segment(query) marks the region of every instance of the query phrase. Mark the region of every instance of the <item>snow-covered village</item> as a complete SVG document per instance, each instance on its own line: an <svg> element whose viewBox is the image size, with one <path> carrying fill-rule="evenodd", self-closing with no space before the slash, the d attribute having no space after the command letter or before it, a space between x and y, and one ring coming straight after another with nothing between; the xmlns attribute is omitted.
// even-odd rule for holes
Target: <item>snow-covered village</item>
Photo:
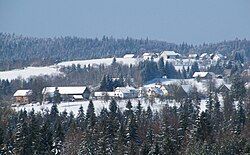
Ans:
<svg viewBox="0 0 250 155"><path fill-rule="evenodd" d="M89 1L76 0L72 1L54 0L44 0L40 1L28 0L0 0L0 155L250 155L250 32L249 27L250 1L232 1L228 0L212 1L199 1L195 0L183 1L170 0L158 1L127 0Z"/></svg>
<svg viewBox="0 0 250 155"><path fill-rule="evenodd" d="M137 67L140 63L147 62L154 62L158 65L153 70L157 75L142 85L134 82L134 78L128 77L111 77L105 74L98 85L65 85L44 87L40 92L35 92L29 87L25 87L28 89L17 89L13 96L13 102L12 107L19 110L21 109L25 109L29 111L33 109L37 111L49 110L54 102L53 98L56 89L61 96L59 108L62 113L64 111L73 112L76 116L81 105L83 106L85 112L87 110L88 100L91 99L96 107L100 112L103 107L107 107L108 103L111 99L117 99L119 108L125 108L126 103L129 99L135 105L140 101L144 107L151 106L153 109L158 110L164 106L161 105L168 104L178 106L180 100L191 96L196 93L200 96L201 104L201 110L206 110L205 105L208 98L210 89L214 89L218 94L219 99L223 104L222 94L227 93L231 90L232 82L230 82L229 78L232 73L232 69L226 69L222 71L217 68L215 70L211 70L212 66L228 65L232 62L227 57L217 53L209 53L182 55L174 51L163 51L159 53L145 52L140 55L130 54L125 54L122 58L111 57L113 58L92 59L88 60L68 61L63 62L47 67L27 67L23 69L0 72L1 77L5 78L5 80L22 79L28 81L35 76L64 76L62 69L70 69L75 67L84 68L87 66L98 68L101 66L114 66L115 63L128 66L132 65ZM40 103L32 99L33 94L41 93L42 97ZM248 78L250 74L250 69L247 69L241 72L245 78ZM249 88L250 84L247 82L243 84L247 88ZM155 102L161 99L160 104L156 104ZM117 83L117 86L113 86L112 82ZM108 90L104 87L112 87ZM111 83L107 84L110 79ZM47 71L52 70L54 71L47 72Z"/></svg>

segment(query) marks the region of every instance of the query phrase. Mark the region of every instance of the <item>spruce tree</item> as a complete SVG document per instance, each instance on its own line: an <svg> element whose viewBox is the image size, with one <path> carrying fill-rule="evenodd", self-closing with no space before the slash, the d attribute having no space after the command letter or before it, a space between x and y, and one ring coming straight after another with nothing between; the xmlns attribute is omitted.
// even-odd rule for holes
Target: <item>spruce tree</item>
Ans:
<svg viewBox="0 0 250 155"><path fill-rule="evenodd" d="M62 99L61 98L61 94L59 92L58 87L56 87L54 92L53 99L53 103L58 104L60 103Z"/></svg>
<svg viewBox="0 0 250 155"><path fill-rule="evenodd" d="M106 108L102 108L102 109L99 116L98 117L97 127L98 133L97 150L96 149L98 155L99 154L106 154L109 150L110 152L110 148L108 151L108 144L109 144L107 140L108 135L107 131L108 117L108 110Z"/></svg>
<svg viewBox="0 0 250 155"><path fill-rule="evenodd" d="M211 122L211 116L210 116L208 111L206 110L205 112L201 112L199 119L197 121L197 127L195 135L198 142L202 142L203 143L205 141L209 143L211 143L213 139L212 130L213 132L212 128L213 129Z"/></svg>
<svg viewBox="0 0 250 155"><path fill-rule="evenodd" d="M89 102L89 103L86 114L86 118L87 128L89 129L93 129L94 126L96 122L96 116L93 102L92 101L91 99Z"/></svg>
<svg viewBox="0 0 250 155"><path fill-rule="evenodd" d="M239 101L237 108L237 112L236 121L237 125L236 126L236 131L237 133L241 133L241 131L244 127L245 126L246 118L244 107L244 105L242 101Z"/></svg>
<svg viewBox="0 0 250 155"><path fill-rule="evenodd" d="M77 126L82 130L80 131L84 131L86 128L85 115L82 105L81 105L78 111L78 114L76 120Z"/></svg>
<svg viewBox="0 0 250 155"><path fill-rule="evenodd" d="M102 91L107 91L107 77L108 76L104 75L101 80L100 85L100 86L99 90Z"/></svg>
<svg viewBox="0 0 250 155"><path fill-rule="evenodd" d="M164 61L163 57L161 57L158 62L158 69L161 77L166 76L166 73L164 65Z"/></svg>
<svg viewBox="0 0 250 155"><path fill-rule="evenodd" d="M40 132L42 136L41 137L40 145L38 153L39 152L41 154L51 154L52 152L51 153L53 142L53 135L51 131L50 125L48 121L44 122L41 128Z"/></svg>
<svg viewBox="0 0 250 155"><path fill-rule="evenodd" d="M32 154L40 154L41 137L42 136L40 132L40 123L38 121L37 117L34 113L34 109L31 109L33 110L29 113L30 121L29 127L30 129L30 133L29 140L31 144Z"/></svg>
<svg viewBox="0 0 250 155"><path fill-rule="evenodd" d="M245 84L243 80L240 76L236 75L238 76L234 76L232 82L231 91L230 89L231 94L235 100L239 101L240 100L242 101L244 98L246 94L246 89L244 84Z"/></svg>
<svg viewBox="0 0 250 155"><path fill-rule="evenodd" d="M31 130L29 130L27 122L25 120L23 121L21 117L21 122L17 124L17 131L15 135L14 150L15 153L18 154L23 155L32 154L32 148L31 148L29 136L30 136L29 131Z"/></svg>
<svg viewBox="0 0 250 155"><path fill-rule="evenodd" d="M56 123L56 126L53 137L53 141L52 148L51 152L56 155L60 155L61 154L63 145L64 137L65 136L61 125L61 121L58 119Z"/></svg>
<svg viewBox="0 0 250 155"><path fill-rule="evenodd" d="M109 154L113 154L114 151L117 146L115 146L117 143L117 133L118 135L117 131L119 128L119 121L117 117L117 104L115 100L112 100L110 104L109 109L110 112L109 112L107 128L107 142L108 148L107 148L109 152Z"/></svg>

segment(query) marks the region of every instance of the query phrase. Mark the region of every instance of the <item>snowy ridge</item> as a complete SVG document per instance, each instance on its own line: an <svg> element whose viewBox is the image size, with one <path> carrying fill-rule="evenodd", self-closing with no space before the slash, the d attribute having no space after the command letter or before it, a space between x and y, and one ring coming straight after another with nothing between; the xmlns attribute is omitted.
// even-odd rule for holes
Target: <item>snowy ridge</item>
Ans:
<svg viewBox="0 0 250 155"><path fill-rule="evenodd" d="M17 69L8 71L4 71L0 72L0 79L6 79L11 80L19 78L24 79L28 79L29 77L36 76L45 75L49 75L53 76L54 75L58 75L62 74L59 70L61 67L72 66L74 63L75 65L80 64L82 68L85 65L97 66L102 64L107 65L111 65L112 61L113 63L113 58L104 58L102 59L95 59L85 60L71 61L67 61L56 64L51 66L41 67L29 67L22 69ZM116 62L121 64L130 65L130 64L135 65L141 60L137 58L116 58Z"/></svg>

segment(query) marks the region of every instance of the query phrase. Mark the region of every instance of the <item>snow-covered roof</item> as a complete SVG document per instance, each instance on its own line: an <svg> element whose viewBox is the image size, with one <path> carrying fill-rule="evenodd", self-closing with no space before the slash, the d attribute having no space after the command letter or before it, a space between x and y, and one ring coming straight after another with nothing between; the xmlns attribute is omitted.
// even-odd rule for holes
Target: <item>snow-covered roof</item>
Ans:
<svg viewBox="0 0 250 155"><path fill-rule="evenodd" d="M32 95L32 90L28 89L29 90L17 90L14 94L13 96L16 97L21 97L28 96Z"/></svg>
<svg viewBox="0 0 250 155"><path fill-rule="evenodd" d="M85 91L87 87L83 86L70 86L72 87L68 86L70 87L57 87L59 91L60 94L65 95L70 95L81 94ZM50 93L54 93L56 87L45 87L42 92L44 93L42 94Z"/></svg>
<svg viewBox="0 0 250 155"><path fill-rule="evenodd" d="M132 58L136 55L132 54L126 54L122 57L125 58Z"/></svg>
<svg viewBox="0 0 250 155"><path fill-rule="evenodd" d="M215 54L213 57L213 60L216 61L217 61L223 58L223 55L219 54Z"/></svg>
<svg viewBox="0 0 250 155"><path fill-rule="evenodd" d="M246 82L245 85L245 86L248 90L250 87L250 82Z"/></svg>
<svg viewBox="0 0 250 155"><path fill-rule="evenodd" d="M230 90L232 85L233 84L223 84Z"/></svg>
<svg viewBox="0 0 250 155"><path fill-rule="evenodd" d="M142 55L144 56L153 56L154 54L155 53L151 53L147 52Z"/></svg>
<svg viewBox="0 0 250 155"><path fill-rule="evenodd" d="M161 57L170 56L177 56L181 54L174 52L176 51L164 51L161 53Z"/></svg>
<svg viewBox="0 0 250 155"><path fill-rule="evenodd" d="M195 72L193 75L194 78L198 77L202 77L201 78L208 76L206 75L209 74L213 76L214 76L214 73L210 72Z"/></svg>
<svg viewBox="0 0 250 155"><path fill-rule="evenodd" d="M207 57L209 55L207 53L203 53L199 56L202 58Z"/></svg>

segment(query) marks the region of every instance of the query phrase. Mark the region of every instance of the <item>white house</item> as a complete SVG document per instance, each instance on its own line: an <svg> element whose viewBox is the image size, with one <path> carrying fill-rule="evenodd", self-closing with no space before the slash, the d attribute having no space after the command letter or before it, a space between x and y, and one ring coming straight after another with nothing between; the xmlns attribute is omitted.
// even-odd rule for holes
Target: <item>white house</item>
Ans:
<svg viewBox="0 0 250 155"><path fill-rule="evenodd" d="M125 58L134 58L136 56L133 54L126 54L122 57Z"/></svg>
<svg viewBox="0 0 250 155"><path fill-rule="evenodd" d="M174 52L176 51L163 51L160 56L161 57L163 57L165 59L175 59L179 57L180 55L181 54Z"/></svg>
<svg viewBox="0 0 250 155"><path fill-rule="evenodd" d="M138 97L138 91L133 87L127 86L125 87L119 87L115 88L115 89L114 93L115 97L122 98L134 98Z"/></svg>

